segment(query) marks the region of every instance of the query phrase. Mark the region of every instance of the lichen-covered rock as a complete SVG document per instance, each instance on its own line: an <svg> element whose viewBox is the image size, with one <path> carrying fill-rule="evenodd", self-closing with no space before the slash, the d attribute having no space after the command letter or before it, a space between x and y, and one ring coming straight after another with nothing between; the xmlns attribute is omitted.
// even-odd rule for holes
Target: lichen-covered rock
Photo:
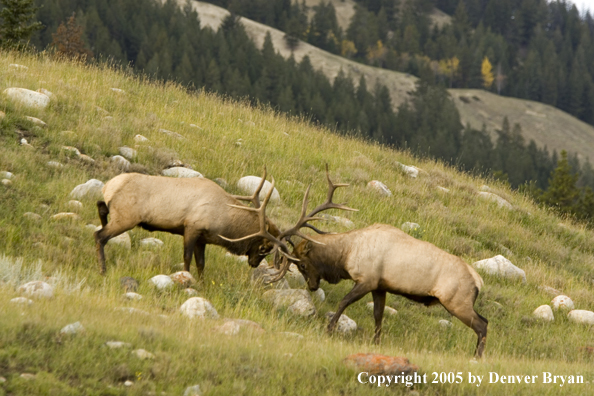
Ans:
<svg viewBox="0 0 594 396"><path fill-rule="evenodd" d="M562 295L558 295L560 296L557 296L551 301L555 310L561 309L570 310L574 309L574 304L572 300L568 296Z"/></svg>
<svg viewBox="0 0 594 396"><path fill-rule="evenodd" d="M497 203L498 207L500 208L504 207L511 210L514 207L508 201L501 197L493 193L483 191L478 193L479 198L489 201Z"/></svg>
<svg viewBox="0 0 594 396"><path fill-rule="evenodd" d="M372 180L367 184L367 188L376 191L379 195L383 196L388 197L392 196L392 193L385 184L381 182L376 180Z"/></svg>
<svg viewBox="0 0 594 396"><path fill-rule="evenodd" d="M478 261L472 264L473 267L482 270L488 274L511 279L521 279L525 284L526 280L526 276L524 271L514 265L502 255L498 255L488 259Z"/></svg>
<svg viewBox="0 0 594 396"><path fill-rule="evenodd" d="M18 88L14 87L5 89L3 93L11 100L25 106L37 109L44 109L50 104L50 99L47 95L34 91L23 88Z"/></svg>
<svg viewBox="0 0 594 396"><path fill-rule="evenodd" d="M171 167L173 168L164 169L161 173L165 176L183 178L195 178L193 177L203 178L203 175L200 173L191 169L183 167Z"/></svg>
<svg viewBox="0 0 594 396"><path fill-rule="evenodd" d="M255 192L262 179L261 177L255 176L245 176L240 179L237 183L237 187L246 194L251 195ZM263 200L270 189L272 185L269 181L265 181L261 191L259 195L260 200ZM278 191L275 186L269 202L276 203L280 202L280 195Z"/></svg>
<svg viewBox="0 0 594 396"><path fill-rule="evenodd" d="M153 284L156 288L160 290L164 290L172 288L174 286L174 282L173 281L169 276L160 274L162 275L157 275L149 279L149 283Z"/></svg>
<svg viewBox="0 0 594 396"><path fill-rule="evenodd" d="M194 278L190 272L186 271L179 271L170 275L170 277L173 281L175 283L182 287L187 288L197 283L196 279Z"/></svg>
<svg viewBox="0 0 594 396"><path fill-rule="evenodd" d="M22 285L18 288L18 292L22 294L26 295L30 297L41 298L49 298L53 297L53 287L47 283L42 281L32 281Z"/></svg>
<svg viewBox="0 0 594 396"><path fill-rule="evenodd" d="M218 319L219 315L213 305L207 300L203 298L199 297L192 297L185 302L180 308L181 314L191 319L196 318L207 318Z"/></svg>
<svg viewBox="0 0 594 396"><path fill-rule="evenodd" d="M311 297L307 291L300 289L275 289L265 292L262 296L264 300L271 303L278 308L285 308L292 313L301 316L312 316L316 311Z"/></svg>
<svg viewBox="0 0 594 396"><path fill-rule="evenodd" d="M550 306L548 305L542 305L537 308L533 311L533 316L539 319L541 319L545 321L554 321L554 317L553 312Z"/></svg>
<svg viewBox="0 0 594 396"><path fill-rule="evenodd" d="M352 367L359 372L367 372L371 375L403 375L401 374L408 375L419 370L418 366L410 364L409 358L401 357L394 357L371 353L360 353L347 356L344 360L344 363L348 366Z"/></svg>
<svg viewBox="0 0 594 396"><path fill-rule="evenodd" d="M354 333L358 327L355 321L350 318L346 315L342 314L338 320L335 329L336 332L347 335ZM327 320L330 321L334 316L336 312L327 312L326 315Z"/></svg>
<svg viewBox="0 0 594 396"><path fill-rule="evenodd" d="M78 200L85 199L97 199L102 198L102 190L104 186L104 183L96 179L91 179L86 182L75 187L70 193L70 197Z"/></svg>
<svg viewBox="0 0 594 396"><path fill-rule="evenodd" d="M570 321L577 323L590 325L594 325L594 312L585 310L573 310L568 313L568 317Z"/></svg>

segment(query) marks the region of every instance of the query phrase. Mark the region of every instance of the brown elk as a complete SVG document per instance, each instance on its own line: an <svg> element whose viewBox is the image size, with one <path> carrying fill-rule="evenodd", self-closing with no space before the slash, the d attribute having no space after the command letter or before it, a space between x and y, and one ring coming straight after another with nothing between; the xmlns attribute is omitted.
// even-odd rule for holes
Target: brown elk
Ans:
<svg viewBox="0 0 594 396"><path fill-rule="evenodd" d="M295 263L306 280L310 291L317 291L321 278L334 285L345 278L355 281L353 289L343 298L328 326L328 331L332 332L344 310L370 292L373 296L374 306L375 332L374 341L379 344L386 293L400 295L427 306L439 303L449 312L475 331L478 337L475 355L481 357L485 346L488 321L474 310L474 304L483 282L479 274L463 260L442 250L430 243L413 238L401 230L390 225L378 224L344 233L306 236L299 231L303 226L315 229L307 222L320 219L314 215L323 210L332 208L331 199L334 188L329 178L330 189L327 202L317 207L306 216L309 187L305 194L300 218L295 226L276 237L269 234L267 238L278 246L285 241L290 242L291 236L298 235L305 239L295 246L290 255L285 255L281 268L272 282L279 280L285 275L291 263ZM264 204L260 211L261 215L265 216ZM259 236L263 236L266 231L262 228Z"/></svg>
<svg viewBox="0 0 594 396"><path fill-rule="evenodd" d="M260 227L258 214L238 209L245 208L238 200L250 201L256 208L260 206L259 194L265 182L266 174L265 169L261 182L253 196L234 196L229 194L215 182L202 178L173 178L132 173L119 175L107 182L102 190L105 201L98 201L97 205L102 228L94 233L100 266L100 273L104 274L106 269L104 250L105 244L112 238L137 226L150 231L163 231L184 236L184 270L189 271L193 253L195 257L198 275L202 274L205 263L205 244L219 245L236 255L248 255L249 266L257 267L263 258L267 256L274 245L266 238L256 238L233 243L218 236L223 234L237 238L256 232ZM270 235L279 236L279 230L271 221L266 220L264 227ZM109 213L110 217L109 223L107 217Z"/></svg>

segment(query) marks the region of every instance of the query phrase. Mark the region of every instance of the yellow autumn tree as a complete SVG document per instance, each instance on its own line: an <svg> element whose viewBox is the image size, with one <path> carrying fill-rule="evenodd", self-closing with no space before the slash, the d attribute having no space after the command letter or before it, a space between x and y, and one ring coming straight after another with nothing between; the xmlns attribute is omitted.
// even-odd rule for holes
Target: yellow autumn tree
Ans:
<svg viewBox="0 0 594 396"><path fill-rule="evenodd" d="M483 86L488 89L492 86L494 79L494 77L492 71L492 65L489 60L485 55L483 62L482 61L481 71L483 82Z"/></svg>
<svg viewBox="0 0 594 396"><path fill-rule="evenodd" d="M457 75L459 67L459 59L455 56L449 59L443 59L439 61L439 71L441 75L445 76L449 79L450 83L450 87L452 86L453 78Z"/></svg>

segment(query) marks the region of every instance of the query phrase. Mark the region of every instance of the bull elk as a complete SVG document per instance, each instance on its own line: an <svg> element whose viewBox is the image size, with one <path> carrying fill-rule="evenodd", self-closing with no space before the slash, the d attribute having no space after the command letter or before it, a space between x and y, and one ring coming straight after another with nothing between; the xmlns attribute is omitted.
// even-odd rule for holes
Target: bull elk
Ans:
<svg viewBox="0 0 594 396"><path fill-rule="evenodd" d="M98 201L97 205L102 228L94 233L101 274L106 272L104 249L106 243L111 239L137 226L150 231L162 231L183 236L184 252L184 270L189 271L193 253L195 258L198 275L202 274L205 264L205 244L220 245L235 255L248 255L249 266L257 267L263 258L267 256L274 246L267 238L255 238L238 242L231 242L219 237L219 233L238 238L256 232L260 227L258 214L238 209L245 208L239 201L250 201L256 208L260 207L259 195L266 179L266 170L255 193L251 196L237 196L231 195L213 181L202 178L173 178L132 173L119 175L107 182L102 190L105 201ZM268 219L263 226L270 235L279 236L279 229Z"/></svg>
<svg viewBox="0 0 594 396"><path fill-rule="evenodd" d="M399 229L389 225L378 224L344 233L331 234L321 233L307 222L321 219L314 216L322 210L339 207L345 209L342 205L330 204L335 187L328 177L330 188L327 202L317 207L306 216L309 188L305 192L300 219L294 227L275 236L268 233L266 237L278 248L285 242L291 243L290 239L294 234L304 238L289 254L284 255L281 267L271 282L280 280L286 273L291 263L295 263L306 280L310 291L317 291L321 278L334 285L344 279L352 280L355 284L351 291L343 298L328 326L328 332L332 332L344 310L370 292L372 293L374 305L375 332L374 341L379 343L387 292L399 295L428 306L440 303L445 309L475 331L478 337L475 355L481 358L485 346L488 321L474 310L474 304L483 282L479 274L463 260L440 249L433 244L415 239ZM321 235L306 236L299 231L303 226L313 229ZM265 209L261 208L260 213L263 217L259 223L265 222ZM266 232L263 227L258 235L263 236ZM275 265L279 261L276 255Z"/></svg>

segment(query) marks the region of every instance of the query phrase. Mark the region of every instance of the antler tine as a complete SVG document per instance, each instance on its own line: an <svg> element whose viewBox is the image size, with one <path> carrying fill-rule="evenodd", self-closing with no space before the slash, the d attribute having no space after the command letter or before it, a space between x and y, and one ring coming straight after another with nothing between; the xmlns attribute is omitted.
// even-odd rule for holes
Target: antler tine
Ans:
<svg viewBox="0 0 594 396"><path fill-rule="evenodd" d="M234 199L250 202L254 205L255 209L260 207L260 203L259 196L262 189L264 185L266 180L267 172L266 166L264 166L264 174L257 188L252 196L246 196L232 195Z"/></svg>
<svg viewBox="0 0 594 396"><path fill-rule="evenodd" d="M281 268L274 276L274 277L264 283L270 284L278 281L284 277L290 267L290 263L289 258L286 254L283 259L282 264L283 264Z"/></svg>

